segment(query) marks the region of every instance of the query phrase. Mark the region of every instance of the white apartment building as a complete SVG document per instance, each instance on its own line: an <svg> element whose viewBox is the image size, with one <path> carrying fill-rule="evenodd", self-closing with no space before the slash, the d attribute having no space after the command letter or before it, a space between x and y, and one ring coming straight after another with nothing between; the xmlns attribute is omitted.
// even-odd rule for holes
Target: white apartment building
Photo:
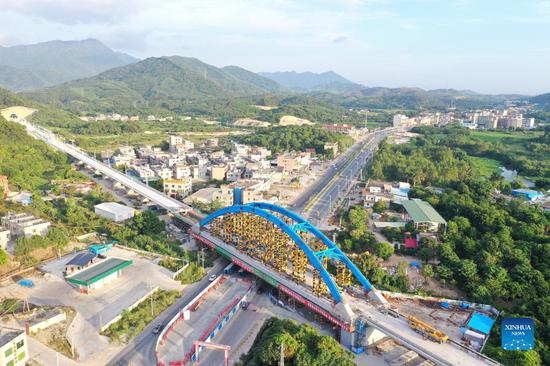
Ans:
<svg viewBox="0 0 550 366"><path fill-rule="evenodd" d="M35 235L42 236L46 236L51 225L50 222L37 218L30 214L26 213L21 213L17 214L9 213L7 215L1 218L1 224L3 229L9 231L11 237L30 237Z"/></svg>
<svg viewBox="0 0 550 366"><path fill-rule="evenodd" d="M5 249L6 249L8 243L11 238L10 230L0 229L0 248Z"/></svg>
<svg viewBox="0 0 550 366"><path fill-rule="evenodd" d="M191 177L191 171L190 167L184 164L177 164L173 166L173 175L175 179L180 179L184 178Z"/></svg>
<svg viewBox="0 0 550 366"><path fill-rule="evenodd" d="M405 115L400 114L396 114L393 118L393 127L398 127L405 126L409 124L409 118Z"/></svg>
<svg viewBox="0 0 550 366"><path fill-rule="evenodd" d="M155 174L162 179L171 179L173 175L173 170L166 167L159 167L154 169Z"/></svg>

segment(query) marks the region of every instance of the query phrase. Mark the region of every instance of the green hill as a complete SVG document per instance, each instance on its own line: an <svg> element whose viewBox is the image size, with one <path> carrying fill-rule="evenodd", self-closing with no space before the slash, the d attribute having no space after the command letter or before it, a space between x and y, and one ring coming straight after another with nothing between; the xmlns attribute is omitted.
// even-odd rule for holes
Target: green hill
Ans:
<svg viewBox="0 0 550 366"><path fill-rule="evenodd" d="M317 92L310 95L326 102L335 103L347 108L400 109L410 109L414 110L433 109L443 110L451 106L464 109L473 108L492 107L509 100L515 100L524 98L523 96L517 95L485 95L466 90L465 91L449 89L426 90L419 88L404 88L367 87L350 92L336 93Z"/></svg>
<svg viewBox="0 0 550 366"><path fill-rule="evenodd" d="M277 85L269 80L245 70L235 67L218 68L194 58L171 56L172 57L149 58L137 63L112 69L93 77L73 81L57 86L25 94L30 98L40 102L52 104L77 112L103 112L128 110L134 108L144 108L157 107L173 110L181 109L181 104L191 101L198 101L258 95L272 92L278 89Z"/></svg>
<svg viewBox="0 0 550 366"><path fill-rule="evenodd" d="M537 104L541 109L550 111L550 93L546 93L548 94L544 94L529 98L528 100L529 102Z"/></svg>
<svg viewBox="0 0 550 366"><path fill-rule="evenodd" d="M294 71L290 71L286 72L261 72L259 75L266 77L291 90L299 92L311 91L344 92L356 90L361 88L361 85L352 82L338 74L332 71L320 73L304 72L299 73Z"/></svg>
<svg viewBox="0 0 550 366"><path fill-rule="evenodd" d="M80 41L53 41L29 45L21 45L9 47L0 47L0 86L16 91L26 91L54 85L73 80L94 75L114 67L130 64L138 60L126 54L115 52L97 40L89 39Z"/></svg>

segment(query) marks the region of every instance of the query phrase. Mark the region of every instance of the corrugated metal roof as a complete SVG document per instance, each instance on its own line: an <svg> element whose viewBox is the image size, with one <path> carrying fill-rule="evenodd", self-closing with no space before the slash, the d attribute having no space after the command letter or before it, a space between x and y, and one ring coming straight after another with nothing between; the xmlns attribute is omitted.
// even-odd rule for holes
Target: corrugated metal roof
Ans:
<svg viewBox="0 0 550 366"><path fill-rule="evenodd" d="M446 222L428 202L417 199L407 200L402 201L402 205L403 205L407 212L414 222L434 222L442 224L446 224Z"/></svg>
<svg viewBox="0 0 550 366"><path fill-rule="evenodd" d="M94 253L88 252L83 252L85 253L80 253L78 254L68 262L67 261L66 265L71 265L84 266L94 259L96 255Z"/></svg>
<svg viewBox="0 0 550 366"><path fill-rule="evenodd" d="M468 327L483 333L485 334L489 334L493 325L495 321L495 320L481 313L475 312L474 313L468 323Z"/></svg>

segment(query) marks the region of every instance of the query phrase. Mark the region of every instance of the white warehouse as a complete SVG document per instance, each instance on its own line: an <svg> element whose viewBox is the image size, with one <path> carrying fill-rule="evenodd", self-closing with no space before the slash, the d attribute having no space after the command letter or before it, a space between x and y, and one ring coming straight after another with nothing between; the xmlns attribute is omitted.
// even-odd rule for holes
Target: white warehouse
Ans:
<svg viewBox="0 0 550 366"><path fill-rule="evenodd" d="M100 216L111 220L117 222L128 220L134 216L135 212L133 208L114 202L105 202L94 206L94 210L96 214Z"/></svg>

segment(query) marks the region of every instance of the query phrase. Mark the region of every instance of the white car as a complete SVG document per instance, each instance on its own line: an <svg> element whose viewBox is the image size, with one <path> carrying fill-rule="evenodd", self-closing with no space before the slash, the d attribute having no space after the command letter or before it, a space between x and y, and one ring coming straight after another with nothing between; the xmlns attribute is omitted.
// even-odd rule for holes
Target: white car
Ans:
<svg viewBox="0 0 550 366"><path fill-rule="evenodd" d="M209 277L209 281L212 282L218 277L216 276L218 275L214 274Z"/></svg>

